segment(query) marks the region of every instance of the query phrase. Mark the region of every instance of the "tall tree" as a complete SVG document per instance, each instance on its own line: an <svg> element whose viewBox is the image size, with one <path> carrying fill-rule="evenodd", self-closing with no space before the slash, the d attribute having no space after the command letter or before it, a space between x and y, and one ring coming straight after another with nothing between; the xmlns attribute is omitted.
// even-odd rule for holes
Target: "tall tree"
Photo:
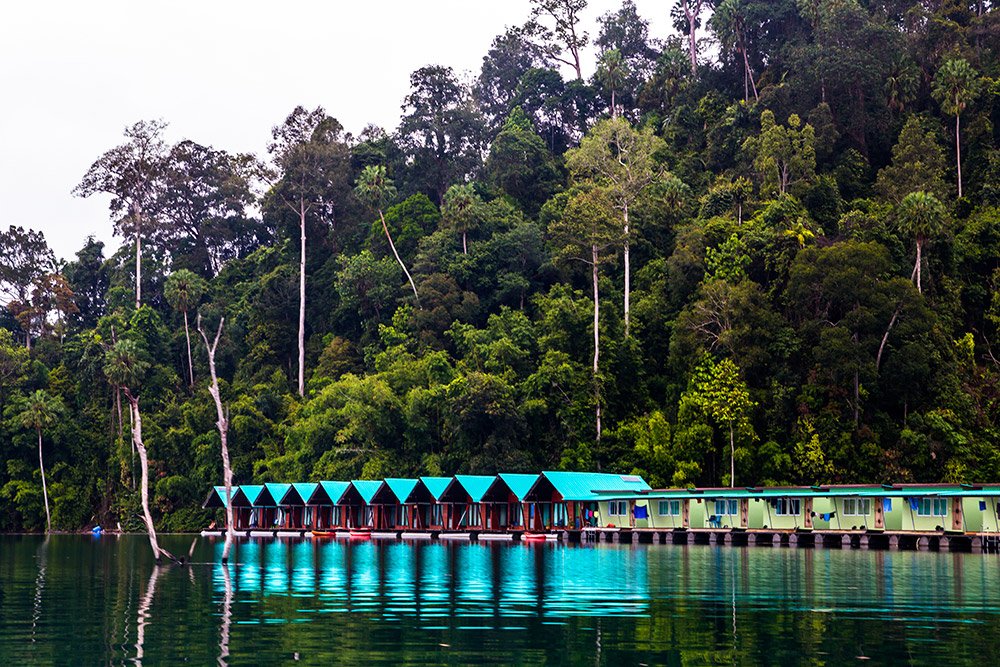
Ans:
<svg viewBox="0 0 1000 667"><path fill-rule="evenodd" d="M76 196L88 197L98 193L110 194L112 198L109 207L113 219L116 235L133 236L135 245L135 309L141 306L141 264L143 235L155 232L157 208L162 189L162 176L166 155L162 133L167 125L162 120L140 121L124 130L126 142L109 150L94 162L73 191Z"/></svg>
<svg viewBox="0 0 1000 667"><path fill-rule="evenodd" d="M62 399L57 396L53 396L44 390L39 389L24 398L18 407L17 420L22 427L33 429L37 436L39 464L46 517L46 531L51 533L51 518L47 490L47 486L43 453L43 432L47 429L65 418L67 411Z"/></svg>
<svg viewBox="0 0 1000 667"><path fill-rule="evenodd" d="M742 62L744 85L744 101L749 102L749 97L751 90L756 101L760 99L748 52L747 22L748 20L746 3L741 0L724 0L716 7L710 22L723 51L735 51Z"/></svg>
<svg viewBox="0 0 1000 667"><path fill-rule="evenodd" d="M428 66L414 71L410 77L411 90L403 102L404 114L399 125L399 135L412 160L409 171L411 181L440 205L450 184L466 180L478 170L481 164L483 121L471 100L471 95L466 85L459 81L450 67Z"/></svg>
<svg viewBox="0 0 1000 667"><path fill-rule="evenodd" d="M963 196L963 184L961 164L961 129L960 118L963 111L978 96L980 85L978 73L964 58L953 58L945 61L938 70L933 81L932 93L945 113L955 117L955 131L957 190L959 199Z"/></svg>
<svg viewBox="0 0 1000 667"><path fill-rule="evenodd" d="M398 253L385 220L384 209L396 197L396 190L391 179L387 178L385 166L367 166L359 176L355 192L356 196L378 213L384 233L397 262L401 267L409 282L414 295L415 301L419 307L419 296L414 281Z"/></svg>
<svg viewBox="0 0 1000 667"><path fill-rule="evenodd" d="M521 81L528 71L544 66L544 58L539 49L529 41L522 27L512 27L494 39L489 50L483 60L482 66L472 92L477 106L487 118L488 136L493 136L499 131L507 118L516 105Z"/></svg>
<svg viewBox="0 0 1000 667"><path fill-rule="evenodd" d="M312 215L326 223L335 224L336 196L341 189L331 187L345 178L348 156L347 146L342 138L343 126L320 106L310 112L300 106L295 108L282 125L272 128L272 141L268 148L281 180L273 188L275 194L299 220L299 307L298 330L298 394L304 397L305 385L305 344L307 216Z"/></svg>
<svg viewBox="0 0 1000 667"><path fill-rule="evenodd" d="M600 370L600 312L599 271L601 264L610 260L613 255L609 250L620 245L622 241L621 227L615 220L613 200L606 189L590 184L585 184L586 188L570 195L559 219L550 225L549 232L558 249L558 254L562 259L579 261L589 266L591 274L593 305L593 348L592 373L595 408L595 425L596 441L600 443L602 432L602 404Z"/></svg>
<svg viewBox="0 0 1000 667"><path fill-rule="evenodd" d="M665 146L664 142L648 127L636 130L626 119L618 117L599 122L583 140L578 148L567 152L567 164L576 179L590 179L601 185L621 215L625 280L624 289L624 307L625 331L628 336L630 319L631 267L630 257L631 235L630 210L647 189L663 174L663 169L655 159L655 154Z"/></svg>
<svg viewBox="0 0 1000 667"><path fill-rule="evenodd" d="M503 128L492 143L485 167L487 179L517 201L528 215L536 215L543 204L561 185L563 177L554 157L536 132L531 121L520 107L515 107L504 124Z"/></svg>
<svg viewBox="0 0 1000 667"><path fill-rule="evenodd" d="M879 192L888 199L897 204L907 195L912 192L922 191L932 194L941 199L947 195L944 176L946 171L944 154L933 133L925 127L918 116L912 114L906 121L892 150L892 162L877 173L876 186Z"/></svg>
<svg viewBox="0 0 1000 667"><path fill-rule="evenodd" d="M742 377L739 369L731 359L725 359L715 364L710 358L696 370L693 382L694 386L693 399L716 423L723 425L728 429L730 449L730 487L735 487L735 433L738 428L751 431L749 417L756 404L751 398L746 384Z"/></svg>
<svg viewBox="0 0 1000 667"><path fill-rule="evenodd" d="M186 139L173 146L166 156L163 173L164 189L160 203L162 222L161 241L170 254L173 268L189 268L204 277L216 276L226 261L244 256L269 239L269 234L260 221L251 219L248 210L255 202L254 184L262 173L262 167L253 155L233 155Z"/></svg>
<svg viewBox="0 0 1000 667"><path fill-rule="evenodd" d="M525 28L526 33L531 35L548 59L573 67L577 79L582 81L581 52L589 40L589 34L580 27L580 14L587 8L587 0L531 0L532 6L531 19Z"/></svg>
<svg viewBox="0 0 1000 667"><path fill-rule="evenodd" d="M6 300L5 306L13 315L23 314L31 309L32 290L44 276L55 270L55 258L42 233L17 226L11 225L7 231L0 231L0 292ZM25 346L30 349L31 345L31 332L30 327L24 328L25 338Z"/></svg>
<svg viewBox="0 0 1000 667"><path fill-rule="evenodd" d="M697 59L698 54L697 33L701 21L700 17L703 10L708 3L704 0L679 0L671 13L683 25L688 41L688 54L692 75L697 75L698 64Z"/></svg>
<svg viewBox="0 0 1000 667"><path fill-rule="evenodd" d="M96 326L99 318L105 314L106 304L106 293L109 287L109 278L105 262L103 242L95 240L93 236L88 236L82 248L76 252L76 260L67 263L63 272L75 296L76 304L79 310L78 323L81 327L90 328Z"/></svg>
<svg viewBox="0 0 1000 667"><path fill-rule="evenodd" d="M787 127L776 123L774 113L768 109L761 113L761 129L759 135L748 138L743 145L744 150L752 155L754 168L762 182L762 191L783 195L787 193L790 186L799 182L810 182L815 178L816 157L814 128L808 124L803 127L799 116L795 114L789 115Z"/></svg>
<svg viewBox="0 0 1000 667"><path fill-rule="evenodd" d="M915 238L916 246L916 257L912 277L915 281L918 292L922 293L921 280L922 251L928 240L940 235L943 231L946 212L944 205L932 194L921 191L908 194L899 204L898 213L901 226Z"/></svg>
<svg viewBox="0 0 1000 667"><path fill-rule="evenodd" d="M193 367L188 318L189 310L197 307L206 290L207 286L204 280L192 271L184 268L171 274L167 279L164 286L164 295L170 305L176 310L182 313L184 322L187 353L189 365L189 386L194 387Z"/></svg>

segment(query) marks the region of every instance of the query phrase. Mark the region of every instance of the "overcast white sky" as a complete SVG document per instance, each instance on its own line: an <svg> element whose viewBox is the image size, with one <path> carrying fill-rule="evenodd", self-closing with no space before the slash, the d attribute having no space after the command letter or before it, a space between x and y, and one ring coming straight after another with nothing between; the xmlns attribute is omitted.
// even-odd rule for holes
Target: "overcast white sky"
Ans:
<svg viewBox="0 0 1000 667"><path fill-rule="evenodd" d="M187 138L234 152L263 153L272 126L281 122L295 105L323 106L355 134L370 122L391 130L396 127L410 72L426 64L441 64L475 74L493 38L507 26L523 23L529 14L529 0L364 0L359 2L300 0L277 2L214 0L155 2L147 0L37 1L6 4L0 34L0 226L14 224L42 230L57 255L70 260L89 234L115 247L105 198L77 199L69 193L95 158L121 141L123 128L141 119L161 118L168 122L167 141ZM652 37L663 37L669 32L669 3L658 0L635 0L640 13L650 22ZM620 7L620 0L592 0L584 18L593 37L597 16Z"/></svg>

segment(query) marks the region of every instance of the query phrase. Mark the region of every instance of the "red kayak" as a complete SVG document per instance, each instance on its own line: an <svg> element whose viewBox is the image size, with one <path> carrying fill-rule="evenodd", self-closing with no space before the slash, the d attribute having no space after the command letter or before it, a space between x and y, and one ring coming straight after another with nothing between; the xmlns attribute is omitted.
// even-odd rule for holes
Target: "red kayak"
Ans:
<svg viewBox="0 0 1000 667"><path fill-rule="evenodd" d="M349 534L350 539L367 539L371 537L371 528L363 528L361 529L350 529Z"/></svg>
<svg viewBox="0 0 1000 667"><path fill-rule="evenodd" d="M544 533L527 533L523 533L521 537L522 541L544 541L549 539L549 535Z"/></svg>
<svg viewBox="0 0 1000 667"><path fill-rule="evenodd" d="M336 533L334 531L314 530L311 532L314 537L323 538L331 538L336 536Z"/></svg>

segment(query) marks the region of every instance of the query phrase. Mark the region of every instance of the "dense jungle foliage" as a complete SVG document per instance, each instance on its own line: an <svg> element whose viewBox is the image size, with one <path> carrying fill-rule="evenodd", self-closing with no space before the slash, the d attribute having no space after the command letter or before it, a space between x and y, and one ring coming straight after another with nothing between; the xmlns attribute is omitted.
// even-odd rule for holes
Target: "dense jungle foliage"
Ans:
<svg viewBox="0 0 1000 667"><path fill-rule="evenodd" d="M156 520L164 530L200 527L209 515L199 507L209 487L222 479L218 435L202 326L210 342L224 317L217 359L236 483L560 469L637 471L655 486L1000 480L1000 244L1000 151L997 147L1000 21L992 3L963 0L679 0L673 10L677 36L655 39L630 0L600 19L597 35L580 30L586 0L533 0L533 13L493 40L474 79L437 64L413 71L398 128L349 134L327 110L297 108L273 128L267 156L242 155L190 141L166 145L161 121L139 121L82 176L76 194L105 197L122 245L110 258L93 238L68 262L56 261L40 233L13 226L0 234L0 280L7 302L0 331L0 530L42 529L49 495L53 528L71 529L94 523L138 527L138 471L125 392L137 398L152 469L151 492ZM597 55L596 72L584 79L579 62L588 52ZM300 288L306 303L300 345Z"/></svg>

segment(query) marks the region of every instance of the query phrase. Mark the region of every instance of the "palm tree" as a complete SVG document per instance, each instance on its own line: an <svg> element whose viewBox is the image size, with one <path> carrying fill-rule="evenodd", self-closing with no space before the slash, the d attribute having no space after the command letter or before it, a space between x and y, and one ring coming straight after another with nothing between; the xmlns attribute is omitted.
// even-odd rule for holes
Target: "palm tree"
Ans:
<svg viewBox="0 0 1000 667"><path fill-rule="evenodd" d="M629 74L628 67L619 49L610 49L600 55L595 76L604 88L610 91L610 112L612 117L617 117L616 91L623 87Z"/></svg>
<svg viewBox="0 0 1000 667"><path fill-rule="evenodd" d="M25 428L33 428L37 434L39 463L46 516L46 532L51 532L51 521L43 455L43 431L58 422L66 414L66 408L61 398L51 395L44 390L37 390L23 400L20 411L16 416L17 421Z"/></svg>
<svg viewBox="0 0 1000 667"><path fill-rule="evenodd" d="M144 375L150 364L143 359L142 351L135 341L126 339L117 341L105 351L104 372L109 382L124 394L129 404L132 421L132 439L140 458L141 472L141 484L140 488L143 516L155 560L159 564L162 554L178 563L176 558L168 551L159 546L151 513L149 507L149 479L148 458L142 435L142 422L139 404L138 390Z"/></svg>
<svg viewBox="0 0 1000 667"><path fill-rule="evenodd" d="M385 220L383 210L386 206L395 196L397 191L393 184L392 180L387 177L386 168L381 165L376 166L368 165L360 174L355 190L356 197L371 207L378 213L385 234L391 249L409 282L419 308L419 298L415 284L408 270L398 254Z"/></svg>
<svg viewBox="0 0 1000 667"><path fill-rule="evenodd" d="M961 164L960 133L960 116L970 102L974 100L979 91L979 83L978 74L964 58L946 60L939 69L934 79L932 94L939 103L943 112L955 117L956 162L958 194L960 199L963 195Z"/></svg>
<svg viewBox="0 0 1000 667"><path fill-rule="evenodd" d="M916 238L916 260L911 279L914 277L918 291L922 293L921 276L922 250L927 241L943 233L946 213L944 205L932 194L922 191L909 193L901 202L898 208L899 218L903 228Z"/></svg>
<svg viewBox="0 0 1000 667"><path fill-rule="evenodd" d="M467 247L467 233L473 225L478 206L481 202L472 185L468 184L454 184L448 190L443 197L442 217L452 228L461 233L462 237L463 254L468 254Z"/></svg>
<svg viewBox="0 0 1000 667"><path fill-rule="evenodd" d="M189 384L192 388L194 384L193 371L193 366L189 331L188 312L192 307L197 307L206 289L206 282L199 276L188 269L182 269L173 273L167 278L164 288L164 296L172 307L183 314L189 369Z"/></svg>

